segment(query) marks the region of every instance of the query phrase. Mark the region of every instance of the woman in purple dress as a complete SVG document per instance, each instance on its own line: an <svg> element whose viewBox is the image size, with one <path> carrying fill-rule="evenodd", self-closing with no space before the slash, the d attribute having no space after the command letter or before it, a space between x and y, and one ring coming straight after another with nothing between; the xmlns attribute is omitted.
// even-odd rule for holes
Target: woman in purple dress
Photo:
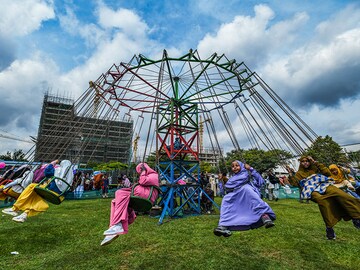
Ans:
<svg viewBox="0 0 360 270"><path fill-rule="evenodd" d="M227 237L231 235L231 231L236 231L253 229L258 228L264 225L266 229L275 226L273 222L276 218L275 214L268 204L261 199L260 192L260 187L264 184L264 180L258 172L249 165L236 160L232 162L232 172L235 174L225 183L226 193L222 201L220 213L220 218L218 227L214 229L214 234L218 236L223 236Z"/></svg>

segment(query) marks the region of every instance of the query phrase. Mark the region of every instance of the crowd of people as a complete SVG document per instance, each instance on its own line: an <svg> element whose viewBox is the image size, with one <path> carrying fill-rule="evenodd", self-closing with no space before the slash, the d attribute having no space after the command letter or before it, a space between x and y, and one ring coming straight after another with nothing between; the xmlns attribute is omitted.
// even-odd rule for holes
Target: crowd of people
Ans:
<svg viewBox="0 0 360 270"><path fill-rule="evenodd" d="M359 179L360 171L353 168L332 164L328 167L309 156L301 156L298 170L286 166L287 175L276 175L272 169L261 174L249 164L235 159L231 164L232 174L228 177L227 173L214 174L202 173L199 178L199 186L201 187L200 198L202 210L210 215L214 210L213 205L215 196L222 197L218 226L214 230L214 235L227 237L231 236L233 231L256 229L261 227L270 228L275 226L276 215L270 206L265 200L276 201L280 198L278 192L281 185L286 189L290 186L299 188L299 199L317 203L324 222L327 239L332 240L336 238L334 227L340 220L351 221L356 228L360 230L360 184ZM131 196L136 196L142 198L150 198L151 203L155 203L159 194L159 174L146 163L141 163L136 166L136 171L139 175L136 186L132 184L128 177L124 174L119 175L115 184L109 174L97 171L90 175L78 170L71 171L73 179L70 189L79 199L86 190L101 190L102 198L108 198L109 186L114 184L117 189L111 204L109 228L103 232L104 238L100 245L107 245L116 239L119 235L128 233L129 225L135 221L136 214L130 202ZM57 159L48 164L42 164L35 168L27 165L19 168L9 168L2 176L0 184L0 199L5 199L10 197L16 201L11 208L2 209L3 213L14 216L13 221L24 222L28 217L36 215L47 210L48 206L46 201L33 190L40 185L47 185L46 179L50 179L61 165ZM49 189L55 192L60 192L59 187L55 185L49 185ZM177 183L181 185L186 185L187 181L182 180ZM265 188L266 192L260 192Z"/></svg>
<svg viewBox="0 0 360 270"><path fill-rule="evenodd" d="M103 198L109 198L109 189L112 187L118 188L129 187L131 186L131 182L126 175L121 173L117 178L115 182L110 174L99 171L95 171L91 173L78 170L75 174L73 183L71 187L70 191L74 193L74 198L82 198L84 192L91 191L100 191Z"/></svg>

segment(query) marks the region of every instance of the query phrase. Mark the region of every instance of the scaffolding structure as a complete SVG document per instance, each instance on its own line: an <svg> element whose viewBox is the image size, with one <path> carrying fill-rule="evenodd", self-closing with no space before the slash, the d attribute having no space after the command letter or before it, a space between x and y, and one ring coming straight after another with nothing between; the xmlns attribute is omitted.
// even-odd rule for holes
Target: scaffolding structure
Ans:
<svg viewBox="0 0 360 270"><path fill-rule="evenodd" d="M75 108L74 101L68 98L64 98L46 93L44 98L36 145L35 156L34 160L49 161L56 159L68 159L74 162L85 163L90 161L101 162L118 161L124 163L128 162L130 152L133 128L133 122L129 120L127 121L121 121L113 119L104 119L94 116L91 117L78 115Z"/></svg>

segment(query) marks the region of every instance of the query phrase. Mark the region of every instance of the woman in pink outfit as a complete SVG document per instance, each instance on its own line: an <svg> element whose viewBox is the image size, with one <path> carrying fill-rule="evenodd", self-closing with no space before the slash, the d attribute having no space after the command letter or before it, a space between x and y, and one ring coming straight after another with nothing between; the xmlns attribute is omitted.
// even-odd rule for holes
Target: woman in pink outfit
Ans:
<svg viewBox="0 0 360 270"><path fill-rule="evenodd" d="M132 188L131 187L127 188L123 188L116 191L115 195L115 199L111 202L110 225L109 229L104 232L105 237L101 243L101 246L111 243L114 240L121 234L125 234L128 233L128 225L133 223L136 217L134 210L129 206L131 192ZM159 186L159 180L158 173L152 169L145 163L141 163L137 165L136 170L139 175L139 185L136 186L134 190L134 196L139 196L144 198L148 198L152 186ZM158 190L154 189L152 195L150 199L152 203L155 201L158 195Z"/></svg>

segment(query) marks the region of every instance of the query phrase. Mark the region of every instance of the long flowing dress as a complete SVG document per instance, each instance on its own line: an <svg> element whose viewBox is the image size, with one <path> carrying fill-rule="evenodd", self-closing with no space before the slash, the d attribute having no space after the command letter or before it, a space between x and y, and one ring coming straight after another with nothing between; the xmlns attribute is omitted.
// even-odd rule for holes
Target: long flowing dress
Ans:
<svg viewBox="0 0 360 270"><path fill-rule="evenodd" d="M230 230L247 230L261 227L263 223L261 219L262 215L267 214L272 220L276 220L276 215L267 203L261 199L259 188L264 184L264 180L256 170L252 168L250 170L252 179L250 181L249 173L245 168L242 162L238 161L241 169L238 173L234 175L226 182L225 187L227 190L231 190L231 192L227 193L223 198L221 206L220 215L219 226L223 226Z"/></svg>
<svg viewBox="0 0 360 270"><path fill-rule="evenodd" d="M111 204L110 223L110 227L121 222L124 232L119 234L128 234L128 226L134 222L136 218L135 212L129 205L131 192L132 188L129 188L124 188L120 189L115 192L115 199L113 199ZM134 196L139 196L144 198L148 198L151 190L151 186L159 186L159 180L158 173L152 169L145 163L141 163L137 165L136 170L140 175L138 184L134 190ZM151 198L150 197L151 203L155 201L158 195L157 189L154 189ZM145 170L141 169L145 168Z"/></svg>
<svg viewBox="0 0 360 270"><path fill-rule="evenodd" d="M15 211L23 211L27 213L29 217L37 215L42 212L45 212L49 207L48 203L40 196L35 192L34 188L40 184L33 183L28 186L24 190L20 195L14 204L12 208Z"/></svg>

